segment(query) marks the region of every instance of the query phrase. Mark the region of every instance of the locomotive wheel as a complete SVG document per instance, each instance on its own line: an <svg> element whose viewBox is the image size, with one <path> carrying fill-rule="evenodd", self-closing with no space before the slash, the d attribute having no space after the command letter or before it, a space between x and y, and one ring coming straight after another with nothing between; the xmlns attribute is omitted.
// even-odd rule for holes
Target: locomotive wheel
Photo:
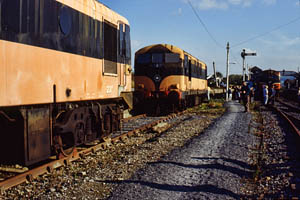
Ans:
<svg viewBox="0 0 300 200"><path fill-rule="evenodd" d="M77 143L82 143L84 142L84 138L85 134L83 133L85 133L84 124L82 123L77 123L76 125L75 132L74 136L72 137L77 138ZM75 141L75 143L74 146L76 143Z"/></svg>
<svg viewBox="0 0 300 200"><path fill-rule="evenodd" d="M59 150L62 155L66 157L70 156L74 151L75 147L75 139L73 134L71 133L67 134L61 135L58 137L59 148L60 146Z"/></svg>

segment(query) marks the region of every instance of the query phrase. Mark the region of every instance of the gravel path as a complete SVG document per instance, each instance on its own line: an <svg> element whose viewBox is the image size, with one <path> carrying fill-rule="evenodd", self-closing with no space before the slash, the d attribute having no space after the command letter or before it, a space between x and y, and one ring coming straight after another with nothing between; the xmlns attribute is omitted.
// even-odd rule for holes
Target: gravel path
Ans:
<svg viewBox="0 0 300 200"><path fill-rule="evenodd" d="M219 120L199 136L193 139L183 147L175 150L157 162L148 163L147 167L136 172L129 180L119 181L102 181L106 183L112 183L118 185L112 195L109 199L149 199L153 200L170 199L241 199L241 187L243 187L243 180L253 175L250 169L248 152L255 141L255 136L249 133L249 125L251 118L251 114L243 112L242 106L238 103L232 101L226 104L228 110Z"/></svg>

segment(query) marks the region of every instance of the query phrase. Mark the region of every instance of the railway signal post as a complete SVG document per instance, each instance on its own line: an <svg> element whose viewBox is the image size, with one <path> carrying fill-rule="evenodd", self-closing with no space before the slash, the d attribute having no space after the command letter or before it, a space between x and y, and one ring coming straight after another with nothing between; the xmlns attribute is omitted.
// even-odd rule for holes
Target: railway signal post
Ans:
<svg viewBox="0 0 300 200"><path fill-rule="evenodd" d="M243 83L245 80L245 69L246 71L245 66L245 56L256 56L256 53L255 52L251 53L246 53L246 51L244 48L241 53L241 57L243 58Z"/></svg>

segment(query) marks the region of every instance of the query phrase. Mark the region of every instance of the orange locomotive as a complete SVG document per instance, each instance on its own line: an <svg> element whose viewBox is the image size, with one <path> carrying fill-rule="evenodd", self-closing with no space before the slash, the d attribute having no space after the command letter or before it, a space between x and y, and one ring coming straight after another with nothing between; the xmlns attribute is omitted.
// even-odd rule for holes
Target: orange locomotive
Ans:
<svg viewBox="0 0 300 200"><path fill-rule="evenodd" d="M139 50L135 54L135 71L134 75L135 89L135 96L138 102L137 105L138 109L145 108L154 114L158 114L162 111L169 110L173 111L177 109L182 109L188 106L196 105L200 103L202 98L207 90L207 82L206 78L207 74L207 67L205 63L179 48L168 44L158 44L145 47Z"/></svg>
<svg viewBox="0 0 300 200"><path fill-rule="evenodd" d="M0 0L0 10L0 96L0 163L17 163L28 165L41 161L54 154L68 155L76 145L93 142L119 129L122 116L122 108L127 105L122 97L122 93L131 91L131 68L130 27L127 19L95 0Z"/></svg>

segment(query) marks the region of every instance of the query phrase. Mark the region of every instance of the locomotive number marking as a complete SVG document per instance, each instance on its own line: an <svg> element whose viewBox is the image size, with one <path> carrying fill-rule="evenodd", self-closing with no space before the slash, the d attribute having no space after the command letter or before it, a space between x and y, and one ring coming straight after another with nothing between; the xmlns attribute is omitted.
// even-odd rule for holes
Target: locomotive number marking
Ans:
<svg viewBox="0 0 300 200"><path fill-rule="evenodd" d="M107 86L106 89L106 93L108 94L112 93L113 86Z"/></svg>

